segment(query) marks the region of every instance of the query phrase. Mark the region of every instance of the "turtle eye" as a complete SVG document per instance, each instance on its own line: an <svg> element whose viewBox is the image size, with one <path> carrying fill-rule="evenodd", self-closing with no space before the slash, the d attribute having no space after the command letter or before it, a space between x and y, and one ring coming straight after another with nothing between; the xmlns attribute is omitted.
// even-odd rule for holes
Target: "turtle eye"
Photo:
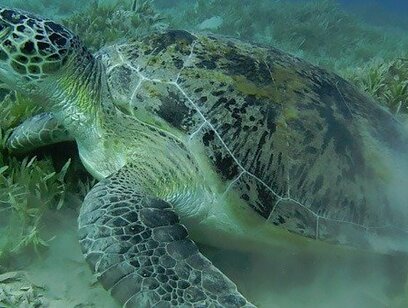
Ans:
<svg viewBox="0 0 408 308"><path fill-rule="evenodd" d="M3 39L4 38L9 34L11 30L11 26L8 24L1 21L0 22L0 39Z"/></svg>

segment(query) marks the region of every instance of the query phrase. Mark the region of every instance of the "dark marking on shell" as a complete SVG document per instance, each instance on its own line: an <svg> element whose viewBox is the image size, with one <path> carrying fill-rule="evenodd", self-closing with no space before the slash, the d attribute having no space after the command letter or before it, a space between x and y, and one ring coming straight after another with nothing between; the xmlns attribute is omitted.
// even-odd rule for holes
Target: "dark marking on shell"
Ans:
<svg viewBox="0 0 408 308"><path fill-rule="evenodd" d="M174 66L178 69L182 69L184 64L184 61L181 59L176 58L174 59L173 60Z"/></svg>
<svg viewBox="0 0 408 308"><path fill-rule="evenodd" d="M170 91L167 96L162 98L162 103L157 111L158 116L159 116L174 127L182 131L188 132L188 125L189 120L196 112L194 109L187 107L184 101L179 92L174 92Z"/></svg>
<svg viewBox="0 0 408 308"><path fill-rule="evenodd" d="M182 51L184 46L189 46L195 41L195 37L190 33L186 31L180 30L171 30L164 33L157 35L152 39L151 38L149 43L152 47L152 50L146 50L145 54L151 54L154 50L154 54L157 54L161 52L166 50L169 46L173 45L177 45L176 51Z"/></svg>
<svg viewBox="0 0 408 308"><path fill-rule="evenodd" d="M272 210L274 205L278 202L278 198L266 186L262 184L254 178L247 174L243 174L238 180L236 185L240 198L248 203L248 205L256 211L260 215L266 219L268 218Z"/></svg>
<svg viewBox="0 0 408 308"><path fill-rule="evenodd" d="M235 161L234 160L230 155L224 156L223 157L221 153L216 153L213 157L215 166L217 171L221 174L224 180L231 180L235 178L239 173L239 168Z"/></svg>
<svg viewBox="0 0 408 308"><path fill-rule="evenodd" d="M258 58L248 54L243 54L241 50L233 46L232 45L230 49L225 55L227 63L221 66L223 70L226 70L230 76L245 76L246 79L259 85L265 84L269 84L271 81L271 73L269 69L265 63L260 61Z"/></svg>
<svg viewBox="0 0 408 308"><path fill-rule="evenodd" d="M231 180L235 178L239 175L240 171L239 166L233 157L228 153L223 150L223 146L213 130L211 129L205 129L202 134L202 138L205 149L208 156L212 162L215 169L220 175L223 180Z"/></svg>
<svg viewBox="0 0 408 308"><path fill-rule="evenodd" d="M212 130L208 130L210 131L205 132L202 138L203 142L203 143L206 147L210 146L210 143L215 140L215 132Z"/></svg>
<svg viewBox="0 0 408 308"><path fill-rule="evenodd" d="M218 68L217 67L217 66L216 62L209 60L205 59L203 60L197 64L197 67L200 68L210 69L210 70Z"/></svg>
<svg viewBox="0 0 408 308"><path fill-rule="evenodd" d="M372 159L371 152L377 143L401 154L400 146L407 143L400 124L388 113L341 78L273 48L269 49L215 36L193 36L187 32L169 31L164 33L150 35L139 43L130 44L122 54L127 59L147 77L161 79L167 82L179 74L178 84L194 105L177 100L177 91L164 96L152 94L152 111L157 113L157 117L174 127L187 133L195 132L193 140L200 142L213 167L229 189L228 194L239 196L241 200L268 221L292 232L309 237L357 246L366 242L365 225L381 226L391 224L406 229L407 219L399 215L398 207L388 200L381 188L384 182L377 174L378 161ZM193 56L187 65L183 62L190 54L194 42ZM341 238L342 232L356 232L356 240L349 234ZM154 84L156 92L167 93ZM200 117L190 109L199 108ZM140 101L147 105L150 101L146 99ZM200 127L205 119L209 124ZM138 49L138 57L133 55ZM354 223L356 228L348 228Z"/></svg>
<svg viewBox="0 0 408 308"><path fill-rule="evenodd" d="M330 141L334 143L336 153L340 156L348 160L350 167L350 173L346 176L351 177L356 173L364 173L365 163L361 147L362 143L357 136L352 134L348 126L351 116L350 112L346 108L342 98L337 90L332 85L322 84L322 86L315 91L320 94L320 101L325 102L335 102L338 104L331 105L327 104L325 105L321 104L315 107L326 124L326 130L324 133L322 150L323 150L329 145Z"/></svg>

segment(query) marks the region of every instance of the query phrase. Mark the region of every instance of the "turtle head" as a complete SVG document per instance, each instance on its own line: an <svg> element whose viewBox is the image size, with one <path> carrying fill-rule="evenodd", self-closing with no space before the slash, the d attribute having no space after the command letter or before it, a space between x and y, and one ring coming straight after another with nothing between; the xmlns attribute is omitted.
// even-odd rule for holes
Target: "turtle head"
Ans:
<svg viewBox="0 0 408 308"><path fill-rule="evenodd" d="M13 89L26 92L38 87L38 83L59 72L69 59L69 55L75 45L79 45L79 41L76 36L63 26L37 16L19 10L0 7L0 80Z"/></svg>
<svg viewBox="0 0 408 308"><path fill-rule="evenodd" d="M77 127L93 120L98 108L102 91L101 83L104 75L103 65L87 49L78 37L65 27L50 20L20 10L0 7L0 83L4 83L11 89L27 94L44 107L45 111L50 111L60 116L66 126Z"/></svg>

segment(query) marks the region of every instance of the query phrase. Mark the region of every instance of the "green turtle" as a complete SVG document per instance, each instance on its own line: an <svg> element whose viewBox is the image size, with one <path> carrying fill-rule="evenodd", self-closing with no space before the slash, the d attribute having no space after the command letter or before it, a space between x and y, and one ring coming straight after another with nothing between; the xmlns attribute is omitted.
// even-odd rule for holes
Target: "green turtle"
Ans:
<svg viewBox="0 0 408 308"><path fill-rule="evenodd" d="M235 284L202 255L193 240L207 244L266 248L276 241L287 241L296 245L302 241L311 241L384 251L407 251L407 210L404 199L392 187L404 178L397 170L395 161L405 162L407 140L401 124L389 113L340 77L276 49L246 43L230 38L173 30L150 34L141 39L111 46L92 54L75 34L57 23L23 11L0 8L0 80L13 89L29 95L47 111L23 122L7 140L10 150L23 152L38 146L75 139L83 165L99 181L85 198L78 217L80 243L86 259L104 287L125 307L253 307L251 303L237 291Z"/></svg>

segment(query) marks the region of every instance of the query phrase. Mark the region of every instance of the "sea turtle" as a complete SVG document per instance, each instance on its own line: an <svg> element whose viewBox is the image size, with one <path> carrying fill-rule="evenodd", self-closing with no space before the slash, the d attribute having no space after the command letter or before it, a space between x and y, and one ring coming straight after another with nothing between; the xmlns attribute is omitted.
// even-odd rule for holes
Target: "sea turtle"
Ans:
<svg viewBox="0 0 408 308"><path fill-rule="evenodd" d="M95 54L90 53L78 37L65 27L47 19L15 9L0 8L0 80L37 101L47 112L27 120L16 129L8 141L9 150L26 151L36 146L75 139L83 165L99 181L85 198L79 216L80 243L86 259L102 284L125 307L168 307L174 305L201 307L253 307L238 291L236 286L201 254L192 239L215 245L266 247L276 240L298 243L300 238L348 246L385 251L407 250L408 217L404 199L393 188L403 177L397 170L395 162L406 162L406 137L401 124L388 112L340 77L276 49L251 44L230 38L173 30L150 34L141 39L104 48Z"/></svg>

